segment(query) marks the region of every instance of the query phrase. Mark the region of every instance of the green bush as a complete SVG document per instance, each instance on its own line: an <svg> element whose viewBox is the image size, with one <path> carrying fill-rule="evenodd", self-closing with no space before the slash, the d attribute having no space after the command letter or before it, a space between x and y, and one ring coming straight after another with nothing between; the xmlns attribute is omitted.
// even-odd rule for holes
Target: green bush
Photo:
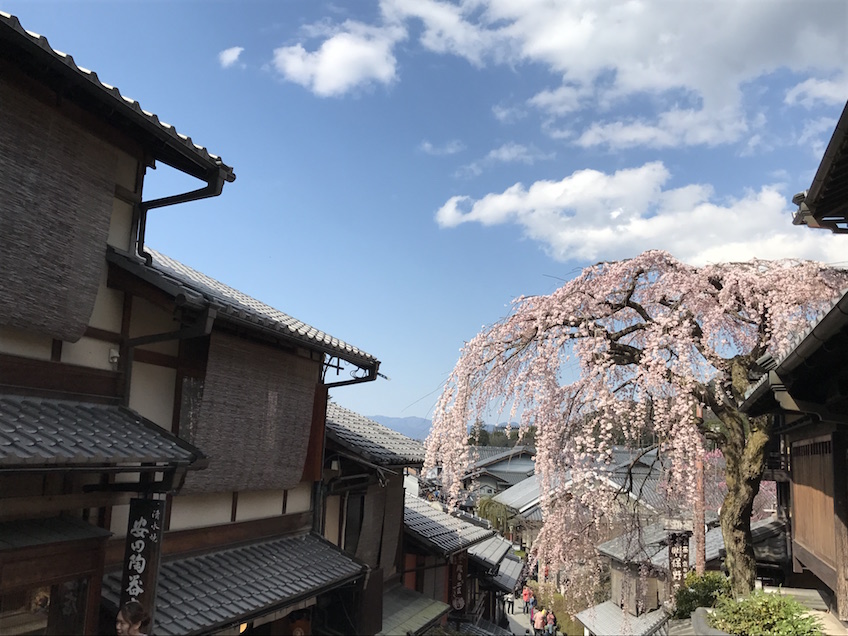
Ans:
<svg viewBox="0 0 848 636"><path fill-rule="evenodd" d="M706 572L702 577L690 571L686 577L684 585L676 593L674 618L688 618L697 607L714 607L719 598L728 595L730 591L729 582L725 576L718 572Z"/></svg>
<svg viewBox="0 0 848 636"><path fill-rule="evenodd" d="M719 600L710 620L713 627L738 636L822 636L822 624L814 617L809 615L807 609L793 597L755 590L751 595L738 601L726 597Z"/></svg>

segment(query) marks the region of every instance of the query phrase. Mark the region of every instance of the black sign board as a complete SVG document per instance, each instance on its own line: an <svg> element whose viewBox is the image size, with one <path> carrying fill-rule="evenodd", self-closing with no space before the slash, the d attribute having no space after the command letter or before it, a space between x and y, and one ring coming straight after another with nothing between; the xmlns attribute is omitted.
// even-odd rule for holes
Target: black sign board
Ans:
<svg viewBox="0 0 848 636"><path fill-rule="evenodd" d="M151 619L151 627L155 610L154 606L161 550L162 527L165 511L165 500L141 499L131 499L127 532L121 592L121 606L130 601L137 601L143 605Z"/></svg>
<svg viewBox="0 0 848 636"><path fill-rule="evenodd" d="M689 542L690 532L674 532L668 534L669 558L669 570L670 592L672 597L680 587L684 584L686 575L689 570L690 563Z"/></svg>

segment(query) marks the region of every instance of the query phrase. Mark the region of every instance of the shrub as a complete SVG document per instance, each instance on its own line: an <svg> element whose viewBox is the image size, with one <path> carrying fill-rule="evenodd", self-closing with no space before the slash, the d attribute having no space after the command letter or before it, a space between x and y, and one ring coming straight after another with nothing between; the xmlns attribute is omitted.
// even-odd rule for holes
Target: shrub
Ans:
<svg viewBox="0 0 848 636"><path fill-rule="evenodd" d="M713 627L738 636L766 636L770 635L791 636L821 636L823 632L820 621L809 614L806 608L793 597L755 590L751 595L738 601L726 597L719 600L710 620Z"/></svg>
<svg viewBox="0 0 848 636"><path fill-rule="evenodd" d="M675 607L674 618L688 618L697 607L714 607L719 598L728 595L730 591L729 580L719 572L708 572L701 576L689 571L686 577L684 586L677 590L675 597Z"/></svg>

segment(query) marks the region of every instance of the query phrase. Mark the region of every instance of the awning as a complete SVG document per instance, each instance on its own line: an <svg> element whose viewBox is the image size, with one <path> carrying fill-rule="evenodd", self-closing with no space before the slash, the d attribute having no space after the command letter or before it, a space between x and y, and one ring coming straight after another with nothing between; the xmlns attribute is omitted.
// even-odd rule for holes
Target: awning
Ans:
<svg viewBox="0 0 848 636"><path fill-rule="evenodd" d="M425 500L407 493L405 497L404 518L404 530L409 536L442 556L447 557L466 549L494 535L496 531L475 525L438 509Z"/></svg>
<svg viewBox="0 0 848 636"><path fill-rule="evenodd" d="M383 592L383 608L382 629L377 636L403 636L421 633L434 624L451 609L446 603L428 598L417 592L404 587L399 584Z"/></svg>
<svg viewBox="0 0 848 636"><path fill-rule="evenodd" d="M112 535L109 531L92 525L80 519L69 517L50 517L48 518L14 520L0 523L0 552L41 546L75 542L91 539L105 539Z"/></svg>
<svg viewBox="0 0 848 636"><path fill-rule="evenodd" d="M335 546L312 533L276 539L161 563L159 572L154 633L159 635L208 633L251 620L353 581L365 573L366 567L343 553ZM102 597L117 609L120 597L121 575L120 570L104 577Z"/></svg>
<svg viewBox="0 0 848 636"><path fill-rule="evenodd" d="M473 546L468 551L469 557L488 571L496 573L499 565L512 548L512 543L498 534Z"/></svg>
<svg viewBox="0 0 848 636"><path fill-rule="evenodd" d="M507 555L500 563L498 573L493 579L494 584L506 593L512 592L516 590L520 581L525 562L517 556L511 555Z"/></svg>
<svg viewBox="0 0 848 636"><path fill-rule="evenodd" d="M170 467L188 467L200 459L206 459L201 451L126 407L83 402L8 395L0 395L0 470L44 470L76 467L94 470L105 468L138 472L140 464L152 464L159 470Z"/></svg>

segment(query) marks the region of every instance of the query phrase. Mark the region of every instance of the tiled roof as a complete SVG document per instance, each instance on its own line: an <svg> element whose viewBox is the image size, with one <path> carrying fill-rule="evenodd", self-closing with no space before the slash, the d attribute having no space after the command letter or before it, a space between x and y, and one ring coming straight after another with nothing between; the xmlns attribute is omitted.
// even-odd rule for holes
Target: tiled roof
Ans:
<svg viewBox="0 0 848 636"><path fill-rule="evenodd" d="M507 554L501 562L497 575L493 579L494 583L502 590L507 593L516 590L520 581L525 562L516 555Z"/></svg>
<svg viewBox="0 0 848 636"><path fill-rule="evenodd" d="M638 536L634 533L628 533L596 546L599 553L621 562L632 562L636 563L649 562L657 569L667 569L669 560L667 542L668 534L662 522L658 522L640 529ZM756 561L778 564L786 560L785 546L782 542L783 523L775 519L768 519L752 522L751 529ZM721 528L713 526L719 521L715 512L707 511L707 524L711 526L707 531L705 538L706 563L717 561L724 546ZM694 567L697 556L695 548L694 537L690 537L690 567Z"/></svg>
<svg viewBox="0 0 848 636"><path fill-rule="evenodd" d="M755 405L767 395L771 394L772 379L778 384L780 377L794 370L808 359L832 337L848 324L848 289L833 300L830 307L822 311L803 333L798 336L790 347L779 359L772 362L771 367L759 380L751 385L746 392L745 398L739 409L745 412L753 411Z"/></svg>
<svg viewBox="0 0 848 636"><path fill-rule="evenodd" d="M151 463L174 465L187 465L203 457L202 452L129 409L117 406L9 395L0 395L0 467L27 466L96 466L120 464Z"/></svg>
<svg viewBox="0 0 848 636"><path fill-rule="evenodd" d="M661 609L646 613L639 616L633 616L623 610L610 600L582 611L575 616L577 620L596 636L619 636L623 634L628 634L634 636L647 636L658 633L665 628L669 616Z"/></svg>
<svg viewBox="0 0 848 636"><path fill-rule="evenodd" d="M149 266L135 258L110 248L107 254L107 260L174 296L181 294L192 302L215 307L220 317L251 326L255 329L271 331L276 336L299 342L364 367L378 368L379 364L375 357L347 343L321 331L233 288L154 250L146 248L153 258L152 265Z"/></svg>
<svg viewBox="0 0 848 636"><path fill-rule="evenodd" d="M7 550L13 550L40 545L54 544L96 538L105 538L112 535L109 531L92 525L80 519L69 517L50 517L37 519L25 519L0 522L0 551Z"/></svg>
<svg viewBox="0 0 848 636"><path fill-rule="evenodd" d="M381 465L394 466L423 464L425 450L423 444L376 422L338 405L332 401L327 404L327 431L330 437L371 461Z"/></svg>
<svg viewBox="0 0 848 636"><path fill-rule="evenodd" d="M420 633L435 622L450 610L450 606L446 603L430 599L419 593L399 585L395 585L384 592L383 599L383 614L382 629L377 636L403 636Z"/></svg>
<svg viewBox="0 0 848 636"><path fill-rule="evenodd" d="M781 564L789 561L783 534L785 530L784 522L774 519L766 519L751 523L752 542L756 561L760 563ZM720 526L708 530L705 537L705 551L707 563L719 560L724 549L723 535ZM667 568L669 560L667 547L664 542L652 559L653 565L659 568ZM690 536L690 567L695 567L696 555L694 538Z"/></svg>
<svg viewBox="0 0 848 636"><path fill-rule="evenodd" d="M507 554L512 548L512 543L497 533L496 535L471 547L468 551L469 556L488 570L495 570Z"/></svg>
<svg viewBox="0 0 848 636"><path fill-rule="evenodd" d="M535 450L527 446L516 446L499 450L501 451L493 454L487 452L479 457L473 464L473 468L481 468L505 461L508 462L498 468L502 470L508 470L510 460L526 456L531 456L535 455ZM524 470L523 466L518 470ZM486 447L474 447L477 448L488 448ZM476 452L481 453L478 449Z"/></svg>
<svg viewBox="0 0 848 636"><path fill-rule="evenodd" d="M206 148L194 143L190 137L180 133L172 126L159 120L156 115L143 109L137 101L123 95L114 86L101 82L96 73L76 64L73 57L52 48L45 37L25 29L16 16L0 11L0 41L9 41L33 58L36 66L48 75L47 68L52 77L61 77L63 82L76 86L78 90L73 93L88 105L93 100L108 111L116 113L127 121L159 139L159 146L166 147L165 139L176 147L176 152L207 170L211 169L220 170L226 180L232 182L235 178L232 168L228 166L218 157L209 153ZM68 95L73 91L65 90Z"/></svg>
<svg viewBox="0 0 848 636"><path fill-rule="evenodd" d="M364 573L366 568L352 559L328 542L311 534L276 539L162 563L157 584L157 608L153 633L162 635L210 633L239 622L241 618L272 611L311 597L353 580ZM103 597L116 607L120 599L121 572L113 572L104 577Z"/></svg>
<svg viewBox="0 0 848 636"><path fill-rule="evenodd" d="M515 485L494 496L493 499L502 504L519 512L535 504L539 499L539 476L534 474Z"/></svg>
<svg viewBox="0 0 848 636"><path fill-rule="evenodd" d="M404 530L413 538L426 545L431 547L445 557L468 548L475 544L488 538L495 534L494 530L483 528L462 520L436 508L423 499L406 494L405 498L404 519Z"/></svg>

